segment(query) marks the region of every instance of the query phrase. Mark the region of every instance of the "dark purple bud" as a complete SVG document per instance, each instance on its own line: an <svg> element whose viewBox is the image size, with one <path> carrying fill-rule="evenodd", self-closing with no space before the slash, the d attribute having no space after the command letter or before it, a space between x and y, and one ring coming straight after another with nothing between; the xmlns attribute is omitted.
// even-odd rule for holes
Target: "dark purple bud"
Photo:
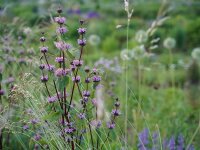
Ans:
<svg viewBox="0 0 200 150"><path fill-rule="evenodd" d="M85 91L87 90L83 91L83 96L88 97L90 97L90 91Z"/></svg>
<svg viewBox="0 0 200 150"><path fill-rule="evenodd" d="M89 73L90 71L90 69L87 65L84 70L85 70L86 73Z"/></svg>
<svg viewBox="0 0 200 150"><path fill-rule="evenodd" d="M115 127L115 123L113 122L109 122L108 121L107 126L109 129L114 129Z"/></svg>
<svg viewBox="0 0 200 150"><path fill-rule="evenodd" d="M5 93L5 91L1 89L0 92L0 96L3 96Z"/></svg>
<svg viewBox="0 0 200 150"><path fill-rule="evenodd" d="M80 76L76 76L76 78L74 77L72 77L72 81L76 82L76 83L80 82L80 78L81 80Z"/></svg>
<svg viewBox="0 0 200 150"><path fill-rule="evenodd" d="M48 52L48 47L43 46L43 47L40 48L40 50L43 54L44 53Z"/></svg>
<svg viewBox="0 0 200 150"><path fill-rule="evenodd" d="M41 137L40 134L37 133L34 137L35 140L38 141L42 138Z"/></svg>
<svg viewBox="0 0 200 150"><path fill-rule="evenodd" d="M43 64L42 64L38 67L42 70L46 69L45 68L45 65Z"/></svg>
<svg viewBox="0 0 200 150"><path fill-rule="evenodd" d="M90 80L90 78L86 78L85 81L85 83L90 83L91 78Z"/></svg>
<svg viewBox="0 0 200 150"><path fill-rule="evenodd" d="M77 41L80 46L85 46L86 44L86 39L78 39Z"/></svg>
<svg viewBox="0 0 200 150"><path fill-rule="evenodd" d="M48 76L46 75L47 76L42 76L41 78L41 82L47 82L48 80Z"/></svg>
<svg viewBox="0 0 200 150"><path fill-rule="evenodd" d="M93 77L93 82L100 82L101 81L101 77L96 75L94 76Z"/></svg>
<svg viewBox="0 0 200 150"><path fill-rule="evenodd" d="M120 114L120 111L116 109L112 110L112 115L117 116L121 115Z"/></svg>
<svg viewBox="0 0 200 150"><path fill-rule="evenodd" d="M78 116L80 119L85 119L85 113L79 113Z"/></svg>
<svg viewBox="0 0 200 150"><path fill-rule="evenodd" d="M40 40L41 42L45 42L46 40L46 38L45 37L41 37Z"/></svg>

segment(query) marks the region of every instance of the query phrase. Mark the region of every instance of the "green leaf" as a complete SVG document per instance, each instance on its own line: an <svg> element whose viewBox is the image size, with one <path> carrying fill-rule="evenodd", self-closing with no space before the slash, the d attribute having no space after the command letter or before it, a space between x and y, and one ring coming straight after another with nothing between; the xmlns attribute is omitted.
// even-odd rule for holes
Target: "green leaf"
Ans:
<svg viewBox="0 0 200 150"><path fill-rule="evenodd" d="M49 121L58 120L59 118L62 114L62 112L60 111L56 111L58 112L51 112L43 117L43 119Z"/></svg>
<svg viewBox="0 0 200 150"><path fill-rule="evenodd" d="M68 51L66 51L67 55L72 59L76 58Z"/></svg>
<svg viewBox="0 0 200 150"><path fill-rule="evenodd" d="M65 87L69 84L69 77L67 76L63 76L65 77L58 78L57 82L58 84L58 89L59 91L63 91Z"/></svg>

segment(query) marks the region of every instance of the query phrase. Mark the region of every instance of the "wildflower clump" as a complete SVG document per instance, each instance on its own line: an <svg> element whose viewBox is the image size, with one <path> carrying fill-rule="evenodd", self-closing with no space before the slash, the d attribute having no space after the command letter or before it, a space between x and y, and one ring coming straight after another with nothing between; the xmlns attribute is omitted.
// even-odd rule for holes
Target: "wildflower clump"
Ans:
<svg viewBox="0 0 200 150"><path fill-rule="evenodd" d="M44 85L45 90L47 94L46 101L47 105L46 106L49 114L55 113L57 120L53 120L60 129L60 139L67 141L67 145L73 149L85 143L84 138L89 135L91 141L92 142L88 144L93 148L100 146L101 142L99 139L101 135L93 130L100 130L101 127L105 127L109 130L115 128L115 123L116 119L120 114L119 108L120 104L118 99L116 100L115 107L111 113L112 117L110 122L109 122L103 126L103 120L99 120L96 115L98 108L98 106L94 104L93 100L95 99L95 90L100 86L102 78L100 72L95 68L91 68L85 65L83 57L87 43L86 37L87 29L83 26L85 25L83 20L80 21L80 26L77 30L79 37L77 40L77 45L80 51L79 56L74 56L70 53L71 45L67 42L65 34L69 32L66 26L66 18L62 16L62 10L59 8L57 12L58 16L54 18L54 20L58 27L56 28L57 40L53 42L56 49L55 55L53 57L49 54L51 50L46 43L47 39L44 32L40 39L41 45L40 49L41 55L41 63L39 67L41 71L41 81ZM42 134L36 133L33 138L34 140L39 142L42 138ZM23 128L28 129L26 126ZM45 120L48 122L50 120ZM104 140L106 141L108 137Z"/></svg>

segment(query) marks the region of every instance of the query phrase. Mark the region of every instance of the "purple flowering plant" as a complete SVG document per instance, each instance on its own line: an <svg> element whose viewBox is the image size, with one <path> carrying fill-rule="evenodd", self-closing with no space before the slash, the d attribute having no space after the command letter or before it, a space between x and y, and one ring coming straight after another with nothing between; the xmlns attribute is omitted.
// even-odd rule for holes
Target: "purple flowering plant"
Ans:
<svg viewBox="0 0 200 150"><path fill-rule="evenodd" d="M53 19L57 25L56 33L57 35L57 41L54 41L55 51L55 55L53 57L51 54L51 49L47 46L46 42L49 38L45 36L45 33L42 33L42 37L40 39L41 44L40 49L41 56L40 59L41 64L40 64L39 68L41 71L41 75L40 79L45 88L47 94L46 101L47 105L46 106L48 114L45 118L45 122L55 122L60 129L60 139L66 141L67 147L70 147L72 149L76 149L76 147L84 147L86 143L84 139L89 136L90 138L89 146L93 149L103 148L105 142L109 140L109 136L111 131L115 128L116 124L116 118L119 117L120 113L119 107L120 105L118 98L117 98L112 111L110 121L103 126L102 121L97 118L97 112L98 106L94 104L92 100L95 99L95 91L100 85L101 80L101 75L99 71L95 68L91 69L90 67L86 66L83 57L86 50L85 46L87 45L86 35L87 31L84 20L80 20L80 26L77 30L79 37L77 40L77 44L79 47L80 55L77 57L73 56L70 52L71 45L67 42L66 35L68 31L66 24L67 21L65 17L62 16L62 9L59 8L57 11L58 15ZM100 128L107 128L108 132L104 137L104 141L100 133ZM38 143L42 138L42 134L36 134L34 138ZM54 119L51 119L53 113ZM24 125L25 129L28 128Z"/></svg>

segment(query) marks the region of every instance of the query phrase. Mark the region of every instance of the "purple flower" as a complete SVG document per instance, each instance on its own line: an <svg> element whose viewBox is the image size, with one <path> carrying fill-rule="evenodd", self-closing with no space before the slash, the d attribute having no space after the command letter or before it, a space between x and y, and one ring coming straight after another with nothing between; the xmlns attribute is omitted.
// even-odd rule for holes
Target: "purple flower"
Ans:
<svg viewBox="0 0 200 150"><path fill-rule="evenodd" d="M147 128L145 129L140 133L139 132L139 136L138 139L139 137L138 149L141 150L145 150L146 148L146 144L147 146L149 142L148 137L149 139L149 131Z"/></svg>
<svg viewBox="0 0 200 150"><path fill-rule="evenodd" d="M86 33L86 28L80 28L78 29L77 29L79 34L83 35L84 34Z"/></svg>
<svg viewBox="0 0 200 150"><path fill-rule="evenodd" d="M90 97L90 91L85 91L87 90L83 91L83 96L88 97Z"/></svg>
<svg viewBox="0 0 200 150"><path fill-rule="evenodd" d="M34 135L34 139L37 141L39 141L41 138L40 134L36 133L38 134Z"/></svg>
<svg viewBox="0 0 200 150"><path fill-rule="evenodd" d="M47 63L45 66L46 71L47 70L53 72L55 68L55 66L50 64L48 65Z"/></svg>
<svg viewBox="0 0 200 150"><path fill-rule="evenodd" d="M69 69L65 69L65 71L63 68L59 68L55 71L55 75L58 77L66 76L70 71Z"/></svg>
<svg viewBox="0 0 200 150"><path fill-rule="evenodd" d="M97 106L97 101L95 97L93 100L92 98L92 104L95 106Z"/></svg>
<svg viewBox="0 0 200 150"><path fill-rule="evenodd" d="M1 89L0 92L0 96L3 96L5 93L5 91Z"/></svg>
<svg viewBox="0 0 200 150"><path fill-rule="evenodd" d="M45 82L44 83L48 81L48 76L46 75L41 77L41 82Z"/></svg>
<svg viewBox="0 0 200 150"><path fill-rule="evenodd" d="M169 142L168 146L169 150L175 150L176 144L175 143L175 139L173 135L169 141Z"/></svg>
<svg viewBox="0 0 200 150"><path fill-rule="evenodd" d="M85 46L86 44L86 40L84 39L78 39L77 41L80 46Z"/></svg>
<svg viewBox="0 0 200 150"><path fill-rule="evenodd" d="M64 24L66 22L66 18L64 17L55 17L54 21L55 19L55 23L56 22L59 24Z"/></svg>
<svg viewBox="0 0 200 150"><path fill-rule="evenodd" d="M57 33L63 34L67 32L68 30L67 31L66 27L58 27L57 29Z"/></svg>
<svg viewBox="0 0 200 150"><path fill-rule="evenodd" d="M103 123L99 120L93 120L90 122L91 126L92 126L96 128L99 128L102 124Z"/></svg>
<svg viewBox="0 0 200 150"><path fill-rule="evenodd" d="M28 125L24 125L23 128L23 130L28 130L29 128L29 126Z"/></svg>
<svg viewBox="0 0 200 150"><path fill-rule="evenodd" d="M177 150L184 150L184 139L182 135L181 134L178 136L178 140L177 143L178 141Z"/></svg>
<svg viewBox="0 0 200 150"><path fill-rule="evenodd" d="M189 150L195 150L194 146L192 145L190 145L188 149Z"/></svg>
<svg viewBox="0 0 200 150"><path fill-rule="evenodd" d="M64 51L62 50L67 50L71 48L71 45L66 43L62 41L58 41L60 42L54 42L54 44L58 49Z"/></svg>
<svg viewBox="0 0 200 150"><path fill-rule="evenodd" d="M73 65L78 66L82 66L83 62L82 60L73 60L72 64L73 62Z"/></svg>
<svg viewBox="0 0 200 150"><path fill-rule="evenodd" d="M108 121L107 126L109 129L114 129L115 127L115 123L113 122L109 122Z"/></svg>
<svg viewBox="0 0 200 150"><path fill-rule="evenodd" d="M117 116L121 115L120 114L120 111L117 109L113 109L112 111L112 115Z"/></svg>
<svg viewBox="0 0 200 150"><path fill-rule="evenodd" d="M57 96L51 96L53 97L48 97L48 102L51 103L52 103L58 100Z"/></svg>
<svg viewBox="0 0 200 150"><path fill-rule="evenodd" d="M80 82L80 78L81 80L80 76L76 76L76 78L74 77L72 77L72 81L77 83Z"/></svg>
<svg viewBox="0 0 200 150"><path fill-rule="evenodd" d="M46 69L45 68L45 65L43 64L42 64L38 67L42 70Z"/></svg>
<svg viewBox="0 0 200 150"><path fill-rule="evenodd" d="M22 64L22 63L26 63L26 62L25 58L20 58L19 57L18 62Z"/></svg>
<svg viewBox="0 0 200 150"><path fill-rule="evenodd" d="M96 75L94 76L93 77L93 82L100 82L101 81L101 77L97 75Z"/></svg>
<svg viewBox="0 0 200 150"><path fill-rule="evenodd" d="M90 80L90 78L86 78L85 81L85 83L90 83L91 78Z"/></svg>
<svg viewBox="0 0 200 150"><path fill-rule="evenodd" d="M86 104L88 101L88 97L83 97L83 100Z"/></svg>
<svg viewBox="0 0 200 150"><path fill-rule="evenodd" d="M69 127L64 130L66 132L64 133L70 134L76 131L76 129L72 127Z"/></svg>
<svg viewBox="0 0 200 150"><path fill-rule="evenodd" d="M85 113L82 113L78 114L78 117L81 119L85 119Z"/></svg>
<svg viewBox="0 0 200 150"><path fill-rule="evenodd" d="M55 61L59 63L62 63L64 61L63 57L56 57Z"/></svg>
<svg viewBox="0 0 200 150"><path fill-rule="evenodd" d="M101 16L96 12L88 12L86 16L86 18L90 19L95 18L99 18Z"/></svg>
<svg viewBox="0 0 200 150"><path fill-rule="evenodd" d="M34 125L38 123L40 121L38 119L34 118L35 119L31 119L30 122Z"/></svg>
<svg viewBox="0 0 200 150"><path fill-rule="evenodd" d="M48 52L48 47L44 46L40 48L40 50L43 54L44 53Z"/></svg>

